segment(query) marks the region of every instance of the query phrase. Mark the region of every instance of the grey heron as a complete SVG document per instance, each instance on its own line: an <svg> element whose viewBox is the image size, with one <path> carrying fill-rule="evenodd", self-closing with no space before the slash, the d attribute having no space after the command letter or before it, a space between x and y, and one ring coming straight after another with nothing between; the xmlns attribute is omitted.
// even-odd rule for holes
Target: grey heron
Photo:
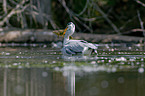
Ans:
<svg viewBox="0 0 145 96"><path fill-rule="evenodd" d="M67 25L67 27L65 29L63 34L66 35L64 37L63 44L63 48L61 50L63 55L71 55L84 54L82 55L86 54L90 54L89 55L93 52L97 53L97 46L93 45L95 44L89 43L87 41L81 40L70 40L69 38L75 31L75 25L71 22L70 21Z"/></svg>

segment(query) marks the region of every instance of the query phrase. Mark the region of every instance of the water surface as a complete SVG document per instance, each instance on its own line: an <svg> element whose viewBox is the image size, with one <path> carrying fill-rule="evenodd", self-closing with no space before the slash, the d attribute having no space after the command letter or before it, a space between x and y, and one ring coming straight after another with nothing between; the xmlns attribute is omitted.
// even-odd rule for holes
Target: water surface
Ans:
<svg viewBox="0 0 145 96"><path fill-rule="evenodd" d="M145 53L144 46L140 44L98 44L98 55L87 56L75 57L63 57L59 49L55 48L51 48L49 44L48 45L44 44L1 44L0 51L0 96L59 96L144 96L145 82L144 66L145 60Z"/></svg>

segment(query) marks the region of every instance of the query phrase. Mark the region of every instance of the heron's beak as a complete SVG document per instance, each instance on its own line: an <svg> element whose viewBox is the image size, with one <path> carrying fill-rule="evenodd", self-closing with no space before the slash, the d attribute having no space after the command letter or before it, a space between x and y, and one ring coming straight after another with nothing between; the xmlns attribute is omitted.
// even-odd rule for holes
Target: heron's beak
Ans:
<svg viewBox="0 0 145 96"><path fill-rule="evenodd" d="M63 34L64 36L68 28L67 26L64 30Z"/></svg>
<svg viewBox="0 0 145 96"><path fill-rule="evenodd" d="M57 35L59 38L59 36L64 37L65 34L68 28L68 26L63 30L54 30L53 33Z"/></svg>

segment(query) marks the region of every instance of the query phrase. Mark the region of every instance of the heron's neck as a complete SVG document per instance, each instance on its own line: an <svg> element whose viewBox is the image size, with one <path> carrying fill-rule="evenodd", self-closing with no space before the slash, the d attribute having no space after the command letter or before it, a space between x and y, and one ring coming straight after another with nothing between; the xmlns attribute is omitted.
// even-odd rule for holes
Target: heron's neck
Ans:
<svg viewBox="0 0 145 96"><path fill-rule="evenodd" d="M69 41L69 35L65 34L64 38L63 45L65 45L65 43Z"/></svg>

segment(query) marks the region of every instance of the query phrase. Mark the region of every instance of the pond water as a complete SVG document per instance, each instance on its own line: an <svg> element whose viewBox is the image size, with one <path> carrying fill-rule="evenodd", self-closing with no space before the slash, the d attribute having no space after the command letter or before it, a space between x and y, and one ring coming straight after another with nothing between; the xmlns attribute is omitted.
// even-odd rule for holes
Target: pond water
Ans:
<svg viewBox="0 0 145 96"><path fill-rule="evenodd" d="M62 56L60 49L55 48L51 48L50 44L17 44L11 43L13 44L0 44L0 96L144 96L145 92L145 75L144 71L145 67L145 49L143 45L139 44L98 44L98 55L87 56L83 56L75 57L77 56L70 57Z"/></svg>

